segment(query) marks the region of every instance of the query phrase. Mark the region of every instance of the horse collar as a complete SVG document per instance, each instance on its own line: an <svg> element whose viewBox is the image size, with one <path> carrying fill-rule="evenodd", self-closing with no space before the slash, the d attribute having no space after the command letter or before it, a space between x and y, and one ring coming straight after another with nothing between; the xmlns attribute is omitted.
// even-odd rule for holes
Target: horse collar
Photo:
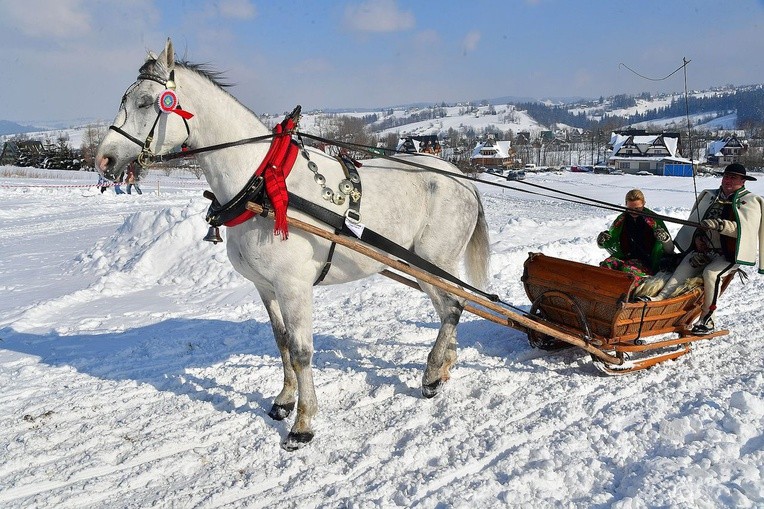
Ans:
<svg viewBox="0 0 764 509"><path fill-rule="evenodd" d="M285 239L288 234L286 218L286 212L288 204L288 195L285 181L295 163L299 150L297 145L290 137L296 126L296 120L299 116L299 105L282 123L276 126L268 152L251 178L240 192L224 205L220 204L211 192L205 192L205 196L213 200L205 218L212 228L223 225L233 227L251 218L256 214L246 209L247 202L252 201L262 204L264 191L274 210L276 218L274 233Z"/></svg>

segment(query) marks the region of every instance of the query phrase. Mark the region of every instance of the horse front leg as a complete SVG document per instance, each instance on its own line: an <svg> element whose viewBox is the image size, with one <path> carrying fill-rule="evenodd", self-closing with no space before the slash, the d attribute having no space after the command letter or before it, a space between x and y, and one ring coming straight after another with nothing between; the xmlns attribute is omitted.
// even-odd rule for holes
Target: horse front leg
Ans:
<svg viewBox="0 0 764 509"><path fill-rule="evenodd" d="M315 392L312 369L313 344L312 331L312 291L310 285L301 292L293 287L289 289L288 295L281 295L279 299L285 326L286 349L291 368L297 381L297 411L294 424L282 446L285 450L292 451L297 449L310 442L313 438L312 420L317 411L317 400Z"/></svg>
<svg viewBox="0 0 764 509"><path fill-rule="evenodd" d="M275 341L281 356L284 376L282 389L276 397L268 414L274 420L281 421L288 417L294 409L295 405L297 388L297 380L295 372L292 366L288 345L287 334L278 302L272 292L259 291L260 295L270 319Z"/></svg>
<svg viewBox="0 0 764 509"><path fill-rule="evenodd" d="M427 364L422 381L422 392L424 397L432 398L440 391L442 384L450 379L450 369L455 363L457 359L457 352L456 331L463 309L463 305L460 301L449 295L430 287L429 294L441 320L441 324L436 341L428 355Z"/></svg>

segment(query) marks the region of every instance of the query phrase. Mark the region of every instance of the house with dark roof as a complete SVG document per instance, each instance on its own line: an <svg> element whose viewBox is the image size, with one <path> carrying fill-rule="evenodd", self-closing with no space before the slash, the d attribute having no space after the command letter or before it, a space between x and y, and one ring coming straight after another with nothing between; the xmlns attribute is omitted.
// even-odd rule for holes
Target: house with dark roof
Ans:
<svg viewBox="0 0 764 509"><path fill-rule="evenodd" d="M632 174L645 171L657 175L665 175L692 176L692 163L689 159L683 158L679 152L680 142L680 133L662 133L652 134L642 130L613 131L608 146L610 153L607 159L608 166Z"/></svg>
<svg viewBox="0 0 764 509"><path fill-rule="evenodd" d="M439 141L437 135L421 135L419 136L408 136L400 139L396 149L399 152L414 153L426 153L436 155L440 155L441 151L441 146Z"/></svg>
<svg viewBox="0 0 764 509"><path fill-rule="evenodd" d="M35 164L42 156L44 149L41 141L37 140L21 140L19 141L8 141L3 144L3 148L0 154L0 165L14 165L27 166Z"/></svg>
<svg viewBox="0 0 764 509"><path fill-rule="evenodd" d="M737 135L733 135L715 141L709 142L706 148L706 159L709 166L722 167L732 163L739 162L748 149L748 145L747 141L738 139Z"/></svg>

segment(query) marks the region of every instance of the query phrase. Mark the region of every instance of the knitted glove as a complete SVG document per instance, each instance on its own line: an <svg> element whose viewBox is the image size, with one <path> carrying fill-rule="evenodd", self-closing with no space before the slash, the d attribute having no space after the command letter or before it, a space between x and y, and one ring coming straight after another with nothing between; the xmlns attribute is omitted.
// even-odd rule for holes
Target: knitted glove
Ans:
<svg viewBox="0 0 764 509"><path fill-rule="evenodd" d="M668 231L663 228L659 227L654 230L655 239L662 244L671 240L671 237Z"/></svg>
<svg viewBox="0 0 764 509"><path fill-rule="evenodd" d="M702 267L706 265L710 262L710 258L705 254L696 252L690 259L690 264L693 268L697 268Z"/></svg>
<svg viewBox="0 0 764 509"><path fill-rule="evenodd" d="M716 231L721 232L724 226L724 221L720 219L705 219L701 221L701 225L705 228Z"/></svg>
<svg viewBox="0 0 764 509"><path fill-rule="evenodd" d="M605 244L611 240L611 236L609 232L610 231L603 231L598 235L597 239L597 243L599 247L603 247L604 245Z"/></svg>
<svg viewBox="0 0 764 509"><path fill-rule="evenodd" d="M701 223L704 227L718 231L721 235L730 236L734 237L737 236L737 225L734 221L719 219L704 219Z"/></svg>

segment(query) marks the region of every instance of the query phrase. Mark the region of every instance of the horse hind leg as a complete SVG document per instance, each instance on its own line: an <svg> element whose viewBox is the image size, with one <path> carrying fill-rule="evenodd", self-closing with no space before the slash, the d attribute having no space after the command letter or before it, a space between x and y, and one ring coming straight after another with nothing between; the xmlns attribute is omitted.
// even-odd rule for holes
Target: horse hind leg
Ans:
<svg viewBox="0 0 764 509"><path fill-rule="evenodd" d="M430 296L441 320L441 324L436 341L428 355L427 364L422 381L422 392L424 397L431 398L438 394L443 384L450 379L450 369L455 363L457 359L457 352L456 331L463 309L463 304L457 299L428 285L423 285Z"/></svg>

